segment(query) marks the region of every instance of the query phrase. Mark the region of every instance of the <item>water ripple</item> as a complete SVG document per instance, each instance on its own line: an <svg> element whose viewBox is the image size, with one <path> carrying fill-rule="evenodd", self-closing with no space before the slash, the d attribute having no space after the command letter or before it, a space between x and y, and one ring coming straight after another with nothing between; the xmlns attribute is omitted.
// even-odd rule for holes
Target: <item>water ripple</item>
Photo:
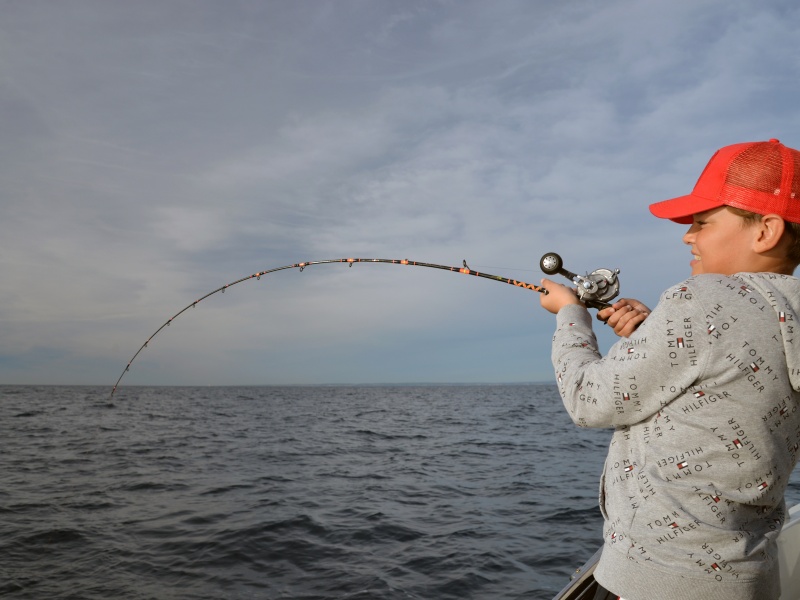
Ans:
<svg viewBox="0 0 800 600"><path fill-rule="evenodd" d="M522 386L452 386L233 388L122 388L110 404L106 388L0 386L0 420L4 447L0 457L0 573L0 595L16 599L169 599L284 598L312 600L347 599L550 599L600 543L600 513L596 506L597 484L609 432L578 430L568 420L552 385ZM800 501L800 484L793 482L788 493Z"/></svg>

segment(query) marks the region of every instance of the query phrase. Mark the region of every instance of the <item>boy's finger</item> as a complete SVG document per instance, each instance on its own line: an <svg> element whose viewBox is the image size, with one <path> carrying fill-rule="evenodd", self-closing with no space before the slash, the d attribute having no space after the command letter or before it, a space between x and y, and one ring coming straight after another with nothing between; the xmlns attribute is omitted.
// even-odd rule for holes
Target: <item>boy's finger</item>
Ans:
<svg viewBox="0 0 800 600"><path fill-rule="evenodd" d="M609 324L608 321L611 316L615 313L615 309L612 307L607 307L597 312L596 317L597 319L607 325Z"/></svg>

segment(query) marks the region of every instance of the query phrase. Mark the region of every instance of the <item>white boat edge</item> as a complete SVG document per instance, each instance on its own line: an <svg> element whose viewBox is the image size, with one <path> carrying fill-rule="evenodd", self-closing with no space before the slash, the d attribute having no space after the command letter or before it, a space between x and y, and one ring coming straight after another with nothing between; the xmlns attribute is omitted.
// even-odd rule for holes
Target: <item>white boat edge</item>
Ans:
<svg viewBox="0 0 800 600"><path fill-rule="evenodd" d="M779 600L800 600L800 503L789 508L786 521L777 540L781 585L782 594ZM593 600L596 589L596 583L593 576L593 572L601 553L602 547L582 566L574 573L569 584L556 595L553 600Z"/></svg>

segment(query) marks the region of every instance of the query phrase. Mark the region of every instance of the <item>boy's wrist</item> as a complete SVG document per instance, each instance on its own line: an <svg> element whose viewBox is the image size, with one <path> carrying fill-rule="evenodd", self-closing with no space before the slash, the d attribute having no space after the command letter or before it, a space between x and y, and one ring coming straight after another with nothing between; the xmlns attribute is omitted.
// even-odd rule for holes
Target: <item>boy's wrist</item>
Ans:
<svg viewBox="0 0 800 600"><path fill-rule="evenodd" d="M556 316L559 321L564 320L579 322L582 322L591 327L592 321L587 308L582 303L571 303L565 305L557 312Z"/></svg>

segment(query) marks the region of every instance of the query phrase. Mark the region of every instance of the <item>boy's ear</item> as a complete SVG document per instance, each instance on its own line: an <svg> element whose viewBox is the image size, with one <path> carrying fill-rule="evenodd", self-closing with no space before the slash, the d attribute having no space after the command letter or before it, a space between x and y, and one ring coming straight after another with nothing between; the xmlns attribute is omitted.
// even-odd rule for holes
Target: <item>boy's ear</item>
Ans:
<svg viewBox="0 0 800 600"><path fill-rule="evenodd" d="M760 253L768 252L777 246L781 239L785 230L785 222L778 214L768 214L763 216L761 220L755 223L756 233L754 240L754 251Z"/></svg>

